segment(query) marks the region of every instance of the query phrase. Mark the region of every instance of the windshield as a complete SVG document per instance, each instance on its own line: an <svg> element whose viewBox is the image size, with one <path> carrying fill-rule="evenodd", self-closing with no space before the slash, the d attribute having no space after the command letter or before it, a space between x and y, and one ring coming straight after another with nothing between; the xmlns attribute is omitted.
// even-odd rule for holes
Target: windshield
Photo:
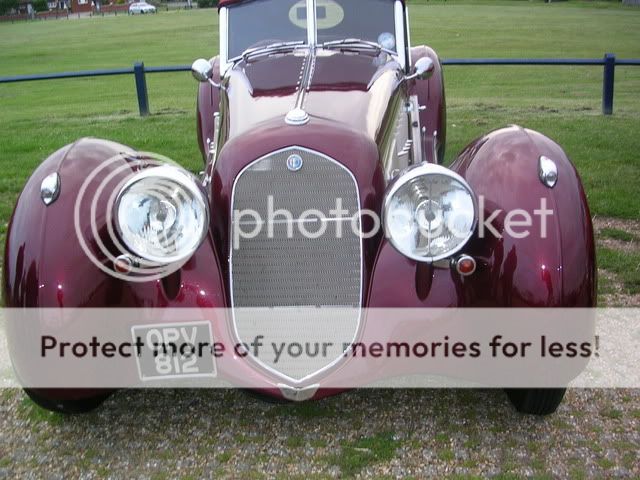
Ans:
<svg viewBox="0 0 640 480"><path fill-rule="evenodd" d="M252 0L229 7L228 20L228 58L236 58L248 49L283 42L307 41L307 9L305 0ZM316 0L317 36L318 43L354 38L377 43L390 50L396 51L396 40L394 9L394 0Z"/></svg>
<svg viewBox="0 0 640 480"><path fill-rule="evenodd" d="M239 56L248 49L282 42L301 41L307 42L306 9L306 2L295 0L256 0L249 2L245 2L229 8L228 31L228 58L234 58Z"/></svg>
<svg viewBox="0 0 640 480"><path fill-rule="evenodd" d="M317 32L318 44L350 38L354 38L377 43L390 50L396 51L395 24L394 15L394 0L317 0Z"/></svg>

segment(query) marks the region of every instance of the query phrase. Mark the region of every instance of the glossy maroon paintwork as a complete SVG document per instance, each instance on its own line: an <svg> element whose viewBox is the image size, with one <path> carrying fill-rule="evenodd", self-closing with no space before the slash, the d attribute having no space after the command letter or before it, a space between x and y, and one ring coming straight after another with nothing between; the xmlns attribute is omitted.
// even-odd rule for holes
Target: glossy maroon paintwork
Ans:
<svg viewBox="0 0 640 480"><path fill-rule="evenodd" d="M446 118L446 102L444 84L444 76L439 58L434 50L426 46L419 46L411 49L411 61L413 65L420 58L427 57L431 59L435 66L434 72L430 79L422 80L417 80L412 86L411 94L418 95L419 105L427 107L420 112L420 125L427 128L426 134L423 139L423 150L426 155L426 161L433 163L444 163L447 127Z"/></svg>
<svg viewBox="0 0 640 480"><path fill-rule="evenodd" d="M190 261L182 269L179 276L173 276L164 282L134 283L120 281L108 275L91 263L82 249L75 233L73 217L75 201L81 185L91 172L105 161L121 152L129 152L133 160L135 153L130 148L111 142L93 139L81 139L72 145L59 150L41 164L28 181L18 200L8 229L3 272L3 290L5 305L12 308L58 307L62 308L139 307L173 307L186 306L212 308L225 306L221 277L210 237L206 240ZM61 192L59 198L47 208L40 199L40 184L46 175L57 170L61 178ZM104 233L103 242L108 243L105 215L101 215L99 231ZM80 218L88 218L90 205L87 201L80 209ZM104 170L106 175L123 164L123 160ZM177 290L169 284L176 280L180 287L172 297L166 292ZM96 211L105 210L106 198L96 206ZM113 178L116 185L125 176L125 172ZM91 184L88 190L99 183L102 177ZM99 252L95 243L90 246L95 253Z"/></svg>
<svg viewBox="0 0 640 480"><path fill-rule="evenodd" d="M261 157L267 152L281 149L296 144L334 157L338 152L343 164L352 172L359 186L362 208L380 211L385 187L384 178L378 158L378 151L374 142L363 134L347 129L341 128L330 121L314 118L304 128L283 125L279 120L267 122L254 130L251 136L236 137L229 142L222 151L213 178L212 199L212 209L222 213L213 220L212 231L218 247L220 258L226 258L229 250L229 216L233 181L241 170L252 161ZM380 236L365 242L365 291L374 261Z"/></svg>
<svg viewBox="0 0 640 480"><path fill-rule="evenodd" d="M477 195L485 197L485 219L496 210L504 211L493 223L503 239L488 235L483 239L473 238L461 253L472 255L478 262L477 271L470 277L463 278L451 269L440 269L418 264L402 256L387 241L383 241L376 261L368 305L372 308L414 307L594 307L596 303L596 267L592 224L587 202L578 174L564 152L556 143L536 132L515 126L492 132L469 145L451 167L466 179ZM555 212L549 219L546 240L535 234L523 239L512 238L503 231L505 212L522 208L532 214L539 207L541 198L547 199L547 206ZM538 178L538 159L542 155L552 158L558 166L558 183L552 190L544 186ZM394 285L390 289L387 278L394 278Z"/></svg>
<svg viewBox="0 0 640 480"><path fill-rule="evenodd" d="M291 55L263 59L238 67L225 76L223 92L201 83L198 94L197 127L199 147L206 163L209 140L214 138L213 112L221 113L220 150L215 164L204 167L212 179L206 190L211 208L211 233L192 259L178 272L165 280L136 285L109 277L89 261L77 241L73 223L73 208L80 185L94 169L119 152L128 152L132 169L137 161L135 151L115 143L85 138L52 154L32 175L18 200L7 234L3 275L3 293L7 307L143 307L154 308L181 307L225 308L230 304L228 279L229 219L233 182L241 170L253 161L273 151L295 145L318 151L339 161L355 176L363 208L380 213L387 183L384 175L383 158L399 107L413 94L426 109L420 112L420 125L428 127L424 142L427 162L442 161L446 136L446 114L442 72L436 53L427 47L417 47L411 50L412 62L426 55L434 60L437 69L432 79L403 82L401 66L394 62L381 62L377 56L333 54L319 56L305 103L311 121L303 126L288 126L283 119L294 106L303 58ZM548 239L473 238L462 251L477 258L478 270L465 279L450 268L443 269L409 260L395 250L381 234L364 242L364 307L594 307L596 282L593 232L588 207L578 174L560 146L540 134L514 126L487 134L468 146L451 168L465 178L476 194L484 196L487 210L520 208L532 212L543 197L556 213L550 222ZM264 391L278 396L277 379L238 358L225 358L219 365L220 375L239 384L264 385ZM47 208L40 199L40 183L46 175L59 171L62 187L60 198ZM555 188L549 190L538 178L538 160L541 154L555 160L560 178ZM233 344L234 336L228 322L214 324L214 337ZM49 392L50 396L87 397L93 392ZM378 372L356 372L359 377L375 379ZM216 81L220 80L218 58L213 60ZM335 392L319 390L316 399ZM88 218L87 206L83 207L80 218ZM393 336L392 324L384 335ZM500 228L504 214L494 224Z"/></svg>
<svg viewBox="0 0 640 480"><path fill-rule="evenodd" d="M400 65L393 61L381 61L379 56L364 54L356 56L331 52L316 57L314 72L304 104L305 109L312 119L322 119L363 134L379 145L385 132L383 127L393 101L403 94L402 73ZM244 135L275 119L285 127L284 119L287 113L295 107L298 90L298 84L306 57L291 56L264 58L248 63L242 62L226 75L226 92L222 96L222 105L228 116L227 140ZM310 127L306 125L296 130L295 140L304 141L310 134ZM293 136L289 142L294 142Z"/></svg>
<svg viewBox="0 0 640 480"><path fill-rule="evenodd" d="M296 145L311 149L337 159L352 172L358 185L363 208L379 212L386 185L380 161L380 154L393 113L390 105L401 100L403 94L399 66L394 61L377 66L375 55L349 56L335 54L317 59L316 68L304 107L312 119L305 126L289 126L284 121L285 114L295 106L298 81L303 62L301 58L291 56L267 59L237 68L229 74L223 101L223 111L229 112L225 117L225 142L212 173L212 210L219 213L213 220L212 232L217 244L219 258L227 258L230 202L233 183L239 172L250 163L269 152ZM368 282L380 237L365 241L365 287ZM265 79L264 75L269 71L281 73ZM373 102L371 96L375 94L383 101ZM259 69L260 75L255 75L255 69Z"/></svg>
<svg viewBox="0 0 640 480"><path fill-rule="evenodd" d="M433 153L434 131L439 162L443 160L446 137L446 108L442 72L438 57L429 47L414 47L411 58L415 61L424 56L432 58L437 68L430 79L410 82L408 93L400 83L402 73L398 64L389 62L379 66L376 58L368 55L358 56L334 54L317 60L309 95L305 105L310 115L331 120L348 128L364 132L381 147L389 121L389 105L394 98L409 94L417 94L420 104L426 107L420 114L420 124L427 127L424 146L428 161L434 161ZM284 56L245 64L230 74L228 82L229 94L221 99L225 104L225 120L229 123L225 129L225 135L230 138L251 131L262 122L275 118L282 119L294 104L298 81L303 62L302 57ZM198 136L200 149L206 159L206 139L214 138L213 125L213 114L220 111L220 93L206 83L200 86L198 101ZM215 75L214 81L219 81L219 58L212 59ZM378 110L370 110L373 104L379 105Z"/></svg>

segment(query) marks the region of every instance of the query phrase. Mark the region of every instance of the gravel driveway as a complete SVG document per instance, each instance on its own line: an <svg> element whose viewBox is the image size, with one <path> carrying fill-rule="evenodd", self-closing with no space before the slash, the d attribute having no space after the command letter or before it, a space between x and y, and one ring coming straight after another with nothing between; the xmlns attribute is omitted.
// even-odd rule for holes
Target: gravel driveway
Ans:
<svg viewBox="0 0 640 480"><path fill-rule="evenodd" d="M640 395L639 391L601 390L572 390L556 414L545 418L528 417L515 413L500 390L357 391L319 402L292 406L267 404L238 391L132 391L116 394L95 413L83 416L62 417L45 413L16 391L5 391L1 405L0 478L197 478L206 477L249 478L318 478L351 476L430 477L484 475L595 478L620 476L637 478L640 474Z"/></svg>

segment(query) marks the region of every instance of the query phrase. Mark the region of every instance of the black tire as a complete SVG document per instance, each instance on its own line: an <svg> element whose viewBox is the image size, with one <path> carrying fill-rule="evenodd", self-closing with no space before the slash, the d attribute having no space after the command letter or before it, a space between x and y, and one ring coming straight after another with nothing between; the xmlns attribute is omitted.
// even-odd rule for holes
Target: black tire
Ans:
<svg viewBox="0 0 640 480"><path fill-rule="evenodd" d="M32 389L23 389L31 400L41 408L54 412L68 415L89 413L99 407L112 393L101 393L95 396L87 398L77 399L54 400L46 397Z"/></svg>
<svg viewBox="0 0 640 480"><path fill-rule="evenodd" d="M541 388L535 389L509 389L505 390L509 399L518 412L526 414L541 415L548 415L555 412L565 396L566 388L553 388L545 389Z"/></svg>

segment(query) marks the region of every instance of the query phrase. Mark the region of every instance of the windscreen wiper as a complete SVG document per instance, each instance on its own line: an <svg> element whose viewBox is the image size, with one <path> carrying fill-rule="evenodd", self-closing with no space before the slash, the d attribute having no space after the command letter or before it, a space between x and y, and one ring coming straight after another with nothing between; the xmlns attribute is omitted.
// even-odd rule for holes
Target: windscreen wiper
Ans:
<svg viewBox="0 0 640 480"><path fill-rule="evenodd" d="M300 46L305 46L305 41L294 41L274 43L266 46L251 48L246 50L239 56L229 60L230 63L235 63L243 59L246 62L255 57L287 52L295 49Z"/></svg>
<svg viewBox="0 0 640 480"><path fill-rule="evenodd" d="M375 42L352 38L347 38L347 39L325 42L319 45L320 48L327 49L332 49L346 51L353 51L372 50L378 52L383 52L393 56L397 55L397 52L386 48Z"/></svg>

